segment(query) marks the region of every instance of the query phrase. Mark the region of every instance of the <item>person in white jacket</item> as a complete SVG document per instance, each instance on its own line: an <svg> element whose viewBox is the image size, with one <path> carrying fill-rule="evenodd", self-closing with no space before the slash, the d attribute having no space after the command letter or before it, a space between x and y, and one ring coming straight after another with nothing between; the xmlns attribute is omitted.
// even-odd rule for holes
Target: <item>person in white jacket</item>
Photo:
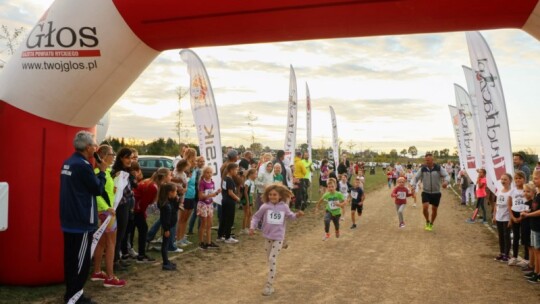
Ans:
<svg viewBox="0 0 540 304"><path fill-rule="evenodd" d="M266 161L268 162L263 163L261 167L262 168L264 168L264 170L259 170L258 176L256 180L255 179L256 193L256 210L258 210L262 204L261 197L261 196L264 191L266 186L273 183L273 163L270 161Z"/></svg>

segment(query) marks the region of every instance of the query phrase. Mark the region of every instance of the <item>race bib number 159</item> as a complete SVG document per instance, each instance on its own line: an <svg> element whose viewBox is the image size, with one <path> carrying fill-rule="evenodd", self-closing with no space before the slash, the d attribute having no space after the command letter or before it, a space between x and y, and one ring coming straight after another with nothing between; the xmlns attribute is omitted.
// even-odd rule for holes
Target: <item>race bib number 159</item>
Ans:
<svg viewBox="0 0 540 304"><path fill-rule="evenodd" d="M267 213L267 217L266 221L268 224L272 224L279 225L283 224L284 220L284 212L282 211L276 211L268 210Z"/></svg>

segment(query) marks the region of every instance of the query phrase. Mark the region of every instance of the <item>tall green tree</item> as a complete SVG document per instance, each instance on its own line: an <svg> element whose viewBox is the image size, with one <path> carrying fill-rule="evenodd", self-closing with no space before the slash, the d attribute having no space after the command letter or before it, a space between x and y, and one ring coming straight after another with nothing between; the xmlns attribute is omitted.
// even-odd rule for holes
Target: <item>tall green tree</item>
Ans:
<svg viewBox="0 0 540 304"><path fill-rule="evenodd" d="M415 157L418 153L418 151L416 147L414 146L410 146L408 149L408 153L410 154L412 158L416 158Z"/></svg>

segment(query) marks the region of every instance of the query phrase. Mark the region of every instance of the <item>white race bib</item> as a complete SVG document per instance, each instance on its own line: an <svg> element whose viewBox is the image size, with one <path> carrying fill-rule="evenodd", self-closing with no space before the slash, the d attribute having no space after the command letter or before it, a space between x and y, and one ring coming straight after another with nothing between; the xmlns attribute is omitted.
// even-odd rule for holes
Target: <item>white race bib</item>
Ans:
<svg viewBox="0 0 540 304"><path fill-rule="evenodd" d="M398 191L397 194L397 198L400 199L406 199L407 196L406 195L407 193L406 192Z"/></svg>
<svg viewBox="0 0 540 304"><path fill-rule="evenodd" d="M331 210L335 210L339 208L341 208L336 204L340 202L339 201L331 200L329 202L328 200L328 205Z"/></svg>
<svg viewBox="0 0 540 304"><path fill-rule="evenodd" d="M223 181L222 184L222 189L225 190L226 190L226 184L227 186L226 181Z"/></svg>
<svg viewBox="0 0 540 304"><path fill-rule="evenodd" d="M285 215L284 211L276 211L268 210L266 214L267 215L266 222L266 223L271 224L278 225L282 225L284 221Z"/></svg>
<svg viewBox="0 0 540 304"><path fill-rule="evenodd" d="M209 195L213 193L213 189L206 189L205 191L205 195Z"/></svg>
<svg viewBox="0 0 540 304"><path fill-rule="evenodd" d="M353 199L357 199L358 197L358 192L356 191L351 191L351 196Z"/></svg>

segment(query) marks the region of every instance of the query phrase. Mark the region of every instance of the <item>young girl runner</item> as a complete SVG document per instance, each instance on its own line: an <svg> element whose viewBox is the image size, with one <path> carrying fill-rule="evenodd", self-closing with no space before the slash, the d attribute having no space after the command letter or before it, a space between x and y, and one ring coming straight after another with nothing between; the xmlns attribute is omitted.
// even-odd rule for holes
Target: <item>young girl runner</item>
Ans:
<svg viewBox="0 0 540 304"><path fill-rule="evenodd" d="M328 167L328 160L324 159L323 159L321 163L320 171L319 184L319 193L323 195L326 191L327 185L327 179L328 181L330 171Z"/></svg>
<svg viewBox="0 0 540 304"><path fill-rule="evenodd" d="M341 208L345 206L346 202L344 197L342 193L336 191L337 182L334 178L330 178L327 183L328 189L326 193L319 200L315 209L317 214L319 209L320 204L324 201L326 202L326 210L324 219L325 229L325 234L323 237L323 242L330 238L330 232L329 234L330 224L331 220L334 225L336 238L339 238L339 223L341 215Z"/></svg>
<svg viewBox="0 0 540 304"><path fill-rule="evenodd" d="M478 177L476 185L476 192L475 192L477 199L477 205L475 210L471 218L467 220L467 223L475 223L476 217L481 207L483 214L483 222L485 223L487 222L486 213L485 202L484 202L487 195L486 188L487 190L486 169L478 169Z"/></svg>
<svg viewBox="0 0 540 304"><path fill-rule="evenodd" d="M254 235L254 230L262 219L262 232L265 239L265 248L267 256L267 261L269 269L267 280L263 290L263 295L267 296L271 295L274 291L273 285L275 281L277 272L277 258L280 252L284 242L285 232L286 228L285 219L295 219L304 215L303 211L299 211L295 213L291 212L286 201L290 199L293 194L286 187L281 184L272 184L267 186L262 196L262 198L265 203L253 216L249 233L250 235Z"/></svg>
<svg viewBox="0 0 540 304"><path fill-rule="evenodd" d="M501 178L501 183L503 188L497 191L496 199L496 203L494 207L493 222L497 226L499 241L500 254L495 259L496 261L507 262L509 258L510 244L510 217L508 205L508 201L510 196L511 188L510 190L510 185L512 181L512 176L506 172Z"/></svg>
<svg viewBox="0 0 540 304"><path fill-rule="evenodd" d="M94 258L94 270L91 276L91 281L104 281L104 287L122 287L126 285L126 281L116 278L113 272L114 252L116 241L116 235L117 225L115 216L114 201L115 197L114 190L114 181L111 175L111 170L109 167L105 172L105 193L101 196L97 196L97 204L98 216L102 224L110 214L112 217L105 231L99 241L95 249ZM106 145L101 145L97 152L103 162L110 166L113 163L115 154L110 146ZM105 253L105 262L106 272L101 271L101 265ZM98 168L94 169L96 174L100 172Z"/></svg>
<svg viewBox="0 0 540 304"><path fill-rule="evenodd" d="M357 228L356 221L356 217L355 210L358 215L359 219L362 214L363 208L363 204L365 196L363 189L361 185L361 176L357 176L355 179L354 184L350 191L351 201L351 212L352 226L349 228L353 229Z"/></svg>
<svg viewBox="0 0 540 304"><path fill-rule="evenodd" d="M246 176L246 180L244 183L244 194L242 199L242 203L244 214L243 222L242 227L242 233L249 233L249 228L251 220L252 214L252 209L254 204L255 192L255 180L257 176L257 169L248 169Z"/></svg>
<svg viewBox="0 0 540 304"><path fill-rule="evenodd" d="M510 194L508 201L508 207L511 221L511 225L513 236L512 245L513 253L512 257L508 262L508 266L515 266L522 262L520 257L518 256L520 240L521 236L521 212L527 210L526 202L523 191L523 186L526 180L525 175L522 171L516 169L514 176L515 189L514 187Z"/></svg>
<svg viewBox="0 0 540 304"><path fill-rule="evenodd" d="M532 203L530 211L522 213L524 217L530 219L531 233L531 246L534 252L534 263L533 259L531 254L531 265L534 264L534 271L524 274L530 283L534 283L536 284L540 283L540 193L537 193ZM533 183L539 190L540 186L540 171L534 171L533 176Z"/></svg>
<svg viewBox="0 0 540 304"><path fill-rule="evenodd" d="M399 223L399 228L404 228L405 226L403 215L404 210L406 205L406 198L412 196L412 194L409 189L410 188L405 187L405 177L399 177L397 181L397 186L392 190L391 197L395 198L395 202L396 210L398 215Z"/></svg>
<svg viewBox="0 0 540 304"><path fill-rule="evenodd" d="M175 184L171 183L166 183L159 188L158 205L160 209L160 220L163 232L162 238L161 251L163 261L162 270L175 270L177 265L169 261L168 256L168 246L171 235L171 230L177 222L178 214L177 188Z"/></svg>
<svg viewBox="0 0 540 304"><path fill-rule="evenodd" d="M213 201L212 199L221 193L221 189L215 190L215 186L212 179L213 171L212 167L208 166L203 168L201 178L198 189L199 193L198 196L199 200L197 206L197 214L201 219L201 226L199 230L199 248L203 250L210 249L214 249L220 247L211 241L211 230L213 219Z"/></svg>
<svg viewBox="0 0 540 304"><path fill-rule="evenodd" d="M236 195L235 190L236 186L234 180L238 172L239 166L235 163L229 163L226 168L225 172L225 176L222 182L222 194L223 192L222 207L221 218L219 227L218 232L218 238L222 239L225 243L230 244L234 244L239 241L231 236L231 232L234 221L235 215L235 209L236 203L240 201L240 198Z"/></svg>
<svg viewBox="0 0 540 304"><path fill-rule="evenodd" d="M531 181L523 186L524 197L526 201L525 204L527 206L521 214L521 239L525 250L523 263L518 266L521 266L523 272L529 272L534 270L535 261L534 258L534 249L531 245L531 227L530 225L531 219L526 217L525 214L531 210L536 190L534 185Z"/></svg>
<svg viewBox="0 0 540 304"><path fill-rule="evenodd" d="M341 175L341 176L338 187L339 187L339 193L340 191L343 195L345 199L345 206L349 201L350 197L349 195L351 186L348 181L348 175L345 173ZM344 221L344 217L346 216L346 211L344 207L342 207L342 216L339 220Z"/></svg>

